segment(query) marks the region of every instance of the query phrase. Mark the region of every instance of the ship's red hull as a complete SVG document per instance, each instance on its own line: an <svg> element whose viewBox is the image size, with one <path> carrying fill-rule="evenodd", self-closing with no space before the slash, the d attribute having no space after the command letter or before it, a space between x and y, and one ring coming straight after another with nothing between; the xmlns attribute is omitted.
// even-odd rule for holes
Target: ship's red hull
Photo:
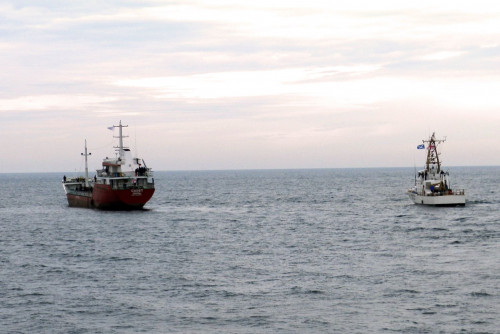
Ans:
<svg viewBox="0 0 500 334"><path fill-rule="evenodd" d="M155 189L151 188L146 189L140 188L112 189L109 185L99 184L95 184L93 190L88 192L71 193L67 193L68 206L72 207L93 208L109 210L133 210L142 209L145 204L150 200L154 193Z"/></svg>
<svg viewBox="0 0 500 334"><path fill-rule="evenodd" d="M102 184L94 184L94 187L92 195L92 206L99 209L118 210L129 210L140 209L150 200L154 193L155 189L151 188L146 189L140 188L112 189L110 185Z"/></svg>

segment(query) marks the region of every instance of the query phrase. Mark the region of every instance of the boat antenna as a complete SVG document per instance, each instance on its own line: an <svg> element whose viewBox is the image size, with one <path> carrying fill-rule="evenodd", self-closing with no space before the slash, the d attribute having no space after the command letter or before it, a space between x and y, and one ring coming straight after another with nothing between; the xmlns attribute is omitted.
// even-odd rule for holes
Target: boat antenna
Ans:
<svg viewBox="0 0 500 334"><path fill-rule="evenodd" d="M417 171L416 166L415 153L413 153L414 163L414 177L415 187L417 184L417 175L416 177Z"/></svg>
<svg viewBox="0 0 500 334"><path fill-rule="evenodd" d="M87 188L89 187L88 180L88 164L87 157L92 154L88 152L87 149L87 143L85 138L85 148L84 153L81 153L82 156L85 156L85 187Z"/></svg>
<svg viewBox="0 0 500 334"><path fill-rule="evenodd" d="M416 166L414 163L414 183L416 184L414 184L416 187L417 183L417 173Z"/></svg>
<svg viewBox="0 0 500 334"><path fill-rule="evenodd" d="M136 127L134 127L134 146L135 158L138 158L139 157L139 153L137 145L137 136ZM139 161L137 160L136 160L137 162Z"/></svg>

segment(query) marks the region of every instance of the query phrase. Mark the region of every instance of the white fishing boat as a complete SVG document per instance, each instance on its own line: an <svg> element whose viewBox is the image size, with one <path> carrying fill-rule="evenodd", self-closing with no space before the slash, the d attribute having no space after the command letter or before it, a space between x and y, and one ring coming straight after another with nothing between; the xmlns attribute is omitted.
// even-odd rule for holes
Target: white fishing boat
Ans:
<svg viewBox="0 0 500 334"><path fill-rule="evenodd" d="M434 132L429 140L423 140L423 144L419 145L417 149L427 149L427 156L425 169L415 174L415 186L407 191L410 198L415 204L429 205L434 206L464 206L466 201L464 189L452 189L449 178L449 172L443 171L441 167L440 154L437 147L446 140L444 139L436 139Z"/></svg>

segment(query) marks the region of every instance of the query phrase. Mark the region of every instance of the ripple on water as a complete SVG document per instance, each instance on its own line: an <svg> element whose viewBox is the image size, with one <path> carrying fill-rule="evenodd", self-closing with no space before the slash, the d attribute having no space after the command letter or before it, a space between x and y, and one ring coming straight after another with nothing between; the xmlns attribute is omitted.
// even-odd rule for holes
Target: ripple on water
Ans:
<svg viewBox="0 0 500 334"><path fill-rule="evenodd" d="M495 289L500 283L498 252L500 230L497 191L499 187L498 169L474 168L475 178L462 186L470 190L467 205L461 208L428 208L412 204L404 192L413 176L413 169L393 169L187 172L158 172L154 178L158 189L146 210L138 212L109 212L67 208L60 184L60 175L48 174L11 178L0 175L0 318L3 331L15 333L164 333L370 333L387 332L410 333L496 333L499 327L498 314L499 296ZM29 199L11 194L17 189L25 189ZM457 181L466 176L457 168Z"/></svg>

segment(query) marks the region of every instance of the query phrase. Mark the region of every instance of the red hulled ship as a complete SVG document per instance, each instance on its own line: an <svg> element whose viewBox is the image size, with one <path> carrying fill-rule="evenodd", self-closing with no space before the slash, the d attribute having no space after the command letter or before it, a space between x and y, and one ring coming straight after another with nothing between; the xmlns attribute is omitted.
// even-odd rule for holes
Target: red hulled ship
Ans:
<svg viewBox="0 0 500 334"><path fill-rule="evenodd" d="M123 134L122 129L127 126L122 125L120 120L119 126L112 126L119 129L119 145L115 147L117 154L115 158L105 158L102 163L102 169L96 171L96 174L93 179L89 179L87 163L87 157L92 154L87 152L86 141L85 144L85 153L81 154L85 156L85 177L67 178L63 177L63 186L70 207L81 207L114 210L127 210L142 209L145 204L151 199L155 190L154 183L153 172L148 168L143 160L132 156L129 148L123 146Z"/></svg>

